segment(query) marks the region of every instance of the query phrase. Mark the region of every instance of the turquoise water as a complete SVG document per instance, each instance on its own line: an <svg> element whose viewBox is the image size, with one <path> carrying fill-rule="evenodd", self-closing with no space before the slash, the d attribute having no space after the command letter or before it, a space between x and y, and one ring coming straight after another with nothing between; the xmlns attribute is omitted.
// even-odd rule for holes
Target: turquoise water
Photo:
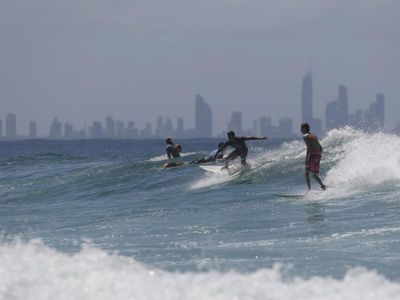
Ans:
<svg viewBox="0 0 400 300"><path fill-rule="evenodd" d="M254 299L400 299L400 137L382 133L368 134L347 128L332 131L321 141L324 151L320 174L329 189L321 193L313 181L313 192L300 199L277 198L273 193L304 193L305 185L303 176L305 148L301 140L276 140L248 142L251 170L235 176L209 174L195 165L165 170L161 168L166 159L162 140L140 141L101 140L97 141L21 141L0 143L0 222L2 237L0 256L1 299L53 299L61 294L67 299ZM191 161L214 149L219 139L176 140L183 145L183 161Z"/></svg>

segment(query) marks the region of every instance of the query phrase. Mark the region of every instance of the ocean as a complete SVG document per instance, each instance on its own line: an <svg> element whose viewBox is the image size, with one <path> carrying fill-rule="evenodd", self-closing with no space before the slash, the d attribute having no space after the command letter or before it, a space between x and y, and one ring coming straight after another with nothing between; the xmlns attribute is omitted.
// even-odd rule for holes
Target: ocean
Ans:
<svg viewBox="0 0 400 300"><path fill-rule="evenodd" d="M383 133L369 133L346 128L331 131L320 141L324 149L321 165L321 178L328 187L324 193L313 180L313 191L302 198L280 198L273 193L304 193L306 189L304 178L305 145L302 139L254 141L248 142L250 170L234 176L209 174L194 164L163 170L166 159L163 140L78 140L67 141L35 140L0 142L0 299L281 299L400 299L400 136ZM174 140L184 146L181 161L189 161L200 157L217 147L218 139Z"/></svg>

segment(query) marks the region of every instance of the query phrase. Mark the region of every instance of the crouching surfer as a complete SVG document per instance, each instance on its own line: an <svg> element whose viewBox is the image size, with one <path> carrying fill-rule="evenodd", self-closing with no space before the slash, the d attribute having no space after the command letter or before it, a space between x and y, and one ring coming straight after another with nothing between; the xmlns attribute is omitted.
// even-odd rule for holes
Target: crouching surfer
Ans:
<svg viewBox="0 0 400 300"><path fill-rule="evenodd" d="M254 140L264 140L268 138L269 137L236 137L234 131L229 131L227 134L228 140L220 147L215 155L215 158L222 151L227 147L230 146L234 148L235 150L230 153L229 154L225 159L225 166L221 169L228 169L228 165L229 161L233 160L238 157L240 157L242 166L247 166L246 157L247 159L248 150L247 146L245 142L245 141Z"/></svg>
<svg viewBox="0 0 400 300"><path fill-rule="evenodd" d="M165 142L166 146L165 148L168 159L168 162L164 164L164 168L167 168L180 166L184 164L183 162L178 162L173 160L180 157L182 152L182 146L179 144L174 144L171 138L166 138Z"/></svg>

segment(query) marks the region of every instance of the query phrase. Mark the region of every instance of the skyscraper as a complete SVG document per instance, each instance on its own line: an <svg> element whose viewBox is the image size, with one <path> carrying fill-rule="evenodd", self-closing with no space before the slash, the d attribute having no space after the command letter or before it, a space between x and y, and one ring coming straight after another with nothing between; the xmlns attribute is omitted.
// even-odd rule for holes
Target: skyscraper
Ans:
<svg viewBox="0 0 400 300"><path fill-rule="evenodd" d="M9 139L15 139L17 134L16 123L16 115L11 113L7 113L9 114L6 117L6 138Z"/></svg>
<svg viewBox="0 0 400 300"><path fill-rule="evenodd" d="M70 123L65 123L64 126L64 138L67 139L72 139L74 138L74 134L73 125Z"/></svg>
<svg viewBox="0 0 400 300"><path fill-rule="evenodd" d="M228 128L227 129L228 131L233 130L236 134L237 135L242 135L243 131L242 122L242 113L238 111L234 111L231 116L231 118L228 124Z"/></svg>
<svg viewBox="0 0 400 300"><path fill-rule="evenodd" d="M183 137L184 131L184 119L181 117L180 116L177 120L177 124L176 135L178 137Z"/></svg>
<svg viewBox="0 0 400 300"><path fill-rule="evenodd" d="M328 103L326 107L326 130L330 130L336 128L342 127L348 125L348 107L347 88L343 85L338 86L338 98L335 100Z"/></svg>
<svg viewBox="0 0 400 300"><path fill-rule="evenodd" d="M106 125L105 134L106 138L115 138L115 123L114 119L110 116L109 115L106 119Z"/></svg>
<svg viewBox="0 0 400 300"><path fill-rule="evenodd" d="M259 123L259 132L260 136L266 136L271 137L273 129L273 127L271 119L264 116L260 118Z"/></svg>
<svg viewBox="0 0 400 300"><path fill-rule="evenodd" d="M212 111L209 106L204 100L202 96L198 94L195 98L195 133L197 137L212 137Z"/></svg>
<svg viewBox="0 0 400 300"><path fill-rule="evenodd" d="M321 119L314 118L313 113L313 85L312 74L311 70L303 76L302 84L301 103L301 108L302 114L301 119L302 123L304 122L309 123L313 132L320 136L323 132L322 123Z"/></svg>
<svg viewBox="0 0 400 300"><path fill-rule="evenodd" d="M303 76L302 85L301 107L302 115L302 122L305 122L312 123L313 117L313 91L312 74L310 70L308 73L307 73Z"/></svg>
<svg viewBox="0 0 400 300"><path fill-rule="evenodd" d="M280 118L279 121L279 125L278 130L280 139L281 138L292 138L293 136L293 120L290 118Z"/></svg>
<svg viewBox="0 0 400 300"><path fill-rule="evenodd" d="M36 122L32 121L30 121L29 126L29 137L30 139L34 139L37 138L37 126Z"/></svg>
<svg viewBox="0 0 400 300"><path fill-rule="evenodd" d="M371 103L369 109L366 111L365 116L365 120L366 124L369 128L370 129L380 129L384 126L385 122L385 116L384 109L385 111L384 98L384 94L380 93L376 95L376 101Z"/></svg>
<svg viewBox="0 0 400 300"><path fill-rule="evenodd" d="M60 139L62 136L62 124L59 120L58 122L58 118L54 118L50 126L49 138L54 139Z"/></svg>

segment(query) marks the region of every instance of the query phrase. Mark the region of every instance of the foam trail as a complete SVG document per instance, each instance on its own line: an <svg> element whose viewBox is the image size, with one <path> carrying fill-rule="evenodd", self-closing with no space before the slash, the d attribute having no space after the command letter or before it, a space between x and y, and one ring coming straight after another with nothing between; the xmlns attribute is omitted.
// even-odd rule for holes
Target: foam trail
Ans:
<svg viewBox="0 0 400 300"><path fill-rule="evenodd" d="M183 299L270 299L289 300L300 299L350 299L354 300L399 299L400 291L400 284L389 280L374 271L358 268L349 270L343 278L320 277L283 279L283 269L279 266L250 273L227 272L223 273L216 271L202 272L172 273L148 267L126 257L110 254L86 244L79 253L72 255L61 253L44 245L41 241L33 240L26 243L16 242L0 245L0 299L26 300L35 299L97 299L144 299L176 300Z"/></svg>

